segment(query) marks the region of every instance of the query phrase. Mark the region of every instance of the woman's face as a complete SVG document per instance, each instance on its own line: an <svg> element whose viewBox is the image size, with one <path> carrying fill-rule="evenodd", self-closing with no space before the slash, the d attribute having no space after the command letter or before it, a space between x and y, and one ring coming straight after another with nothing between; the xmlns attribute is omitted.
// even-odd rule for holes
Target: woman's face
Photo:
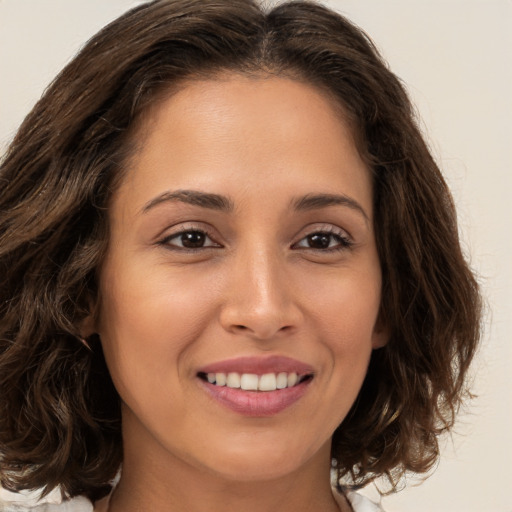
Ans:
<svg viewBox="0 0 512 512"><path fill-rule="evenodd" d="M111 241L100 279L101 296L97 325L111 375L122 400L125 458L136 452L150 455L159 468L169 463L209 471L226 478L249 480L278 477L306 466L313 459L328 461L331 435L346 415L361 388L372 349L385 344L385 333L377 323L381 290L381 274L373 230L371 178L359 156L346 123L329 99L312 86L282 78L249 78L231 75L217 80L192 82L155 108L138 133L141 146L113 200L110 212Z"/></svg>

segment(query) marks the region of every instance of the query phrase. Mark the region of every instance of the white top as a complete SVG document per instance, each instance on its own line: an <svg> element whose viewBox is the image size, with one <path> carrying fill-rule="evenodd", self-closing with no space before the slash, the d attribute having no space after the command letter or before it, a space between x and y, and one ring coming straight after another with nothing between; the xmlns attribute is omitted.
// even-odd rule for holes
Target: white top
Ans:
<svg viewBox="0 0 512 512"><path fill-rule="evenodd" d="M39 500L39 491L22 491L19 493L13 493L0 488L0 512L93 512L94 508L92 503L86 498L81 496L65 501L61 500L59 489L56 489L43 499ZM346 496L352 507L354 512L384 512L380 506L364 496L355 492L347 492ZM107 504L107 500L102 500L101 509L106 509ZM335 491L335 497L339 496Z"/></svg>

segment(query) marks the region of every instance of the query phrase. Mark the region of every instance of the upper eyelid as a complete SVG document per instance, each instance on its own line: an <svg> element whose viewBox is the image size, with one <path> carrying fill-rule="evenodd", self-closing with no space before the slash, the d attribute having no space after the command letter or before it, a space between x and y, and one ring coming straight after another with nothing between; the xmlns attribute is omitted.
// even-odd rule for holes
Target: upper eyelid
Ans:
<svg viewBox="0 0 512 512"><path fill-rule="evenodd" d="M220 237L216 236L212 229L206 227L201 223L198 225L194 223L190 225L181 223L163 231L161 235L157 237L156 242L157 245L164 245L168 243L173 239L178 237L182 234L187 232L196 231L203 233L216 245L222 247L224 244L218 241ZM210 249L216 246L211 245L209 246L205 246L204 249Z"/></svg>
<svg viewBox="0 0 512 512"><path fill-rule="evenodd" d="M297 241L293 243L295 243L312 234L321 232L341 236L348 239L353 240L353 238L349 231L345 229L335 225L328 223L314 223L314 224L307 226L300 230L294 238Z"/></svg>
<svg viewBox="0 0 512 512"><path fill-rule="evenodd" d="M185 232L192 231L197 231L202 232L214 242L220 245L224 245L219 240L222 238L214 228L203 222L190 221L188 222L179 223L174 226L167 227L158 238L158 242L171 239ZM329 223L317 222L304 227L293 237L293 241L291 245L295 245L303 239L308 236L315 233L327 233L339 236L353 242L353 238L347 230L339 226Z"/></svg>
<svg viewBox="0 0 512 512"><path fill-rule="evenodd" d="M318 233L326 233L331 237L339 239L339 246L346 248L353 247L354 243L352 239L344 235L333 232L328 232L324 231L324 232L319 231ZM320 249L311 247L300 247L300 243L307 239L311 235L318 232L314 231L313 232L301 238L296 242L294 242L291 246L292 249L297 248L301 248L306 250L321 251L327 251L333 248L324 248Z"/></svg>
<svg viewBox="0 0 512 512"><path fill-rule="evenodd" d="M205 223L201 222L189 221L191 222L181 222L177 224L172 226L168 226L163 230L159 236L159 238L166 238L178 235L184 232L193 231L199 231L204 233L209 236L214 237L215 230L209 226Z"/></svg>

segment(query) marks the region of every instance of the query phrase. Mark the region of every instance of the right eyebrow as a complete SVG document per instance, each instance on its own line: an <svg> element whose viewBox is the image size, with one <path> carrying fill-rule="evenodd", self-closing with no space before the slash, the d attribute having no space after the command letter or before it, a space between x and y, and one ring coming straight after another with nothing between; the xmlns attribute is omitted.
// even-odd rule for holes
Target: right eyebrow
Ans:
<svg viewBox="0 0 512 512"><path fill-rule="evenodd" d="M321 194L308 194L302 197L296 198L292 203L295 210L300 211L305 211L319 209L338 205L347 207L361 214L367 223L370 221L370 218L362 206L355 199L343 194L319 193Z"/></svg>
<svg viewBox="0 0 512 512"><path fill-rule="evenodd" d="M158 205L165 202L181 202L205 208L219 211L230 212L233 210L233 203L228 197L217 194L203 192L194 190L179 190L175 191L168 191L163 193L146 203L142 209L142 213L146 213L153 208Z"/></svg>

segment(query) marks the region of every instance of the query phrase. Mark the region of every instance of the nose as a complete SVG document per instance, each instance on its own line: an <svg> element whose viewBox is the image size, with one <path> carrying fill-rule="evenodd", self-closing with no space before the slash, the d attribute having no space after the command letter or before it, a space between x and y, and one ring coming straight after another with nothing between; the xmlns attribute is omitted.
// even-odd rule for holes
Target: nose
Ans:
<svg viewBox="0 0 512 512"><path fill-rule="evenodd" d="M220 321L224 329L231 333L242 335L257 340L268 340L294 332L299 326L302 320L302 314L293 280L287 271L285 258L269 250L249 251L238 254L231 263L228 272L229 276L224 293L223 304L220 315Z"/></svg>

